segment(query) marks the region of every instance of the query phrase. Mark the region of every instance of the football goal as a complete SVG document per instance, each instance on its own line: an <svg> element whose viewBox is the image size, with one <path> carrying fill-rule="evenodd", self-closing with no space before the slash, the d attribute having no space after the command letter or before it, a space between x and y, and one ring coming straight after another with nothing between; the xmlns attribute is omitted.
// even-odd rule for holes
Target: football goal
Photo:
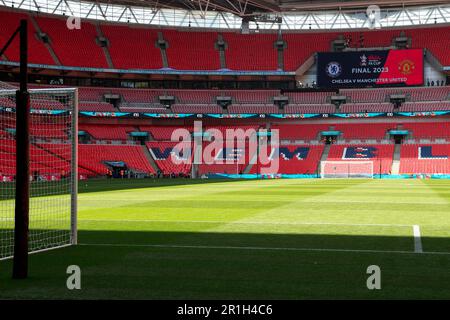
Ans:
<svg viewBox="0 0 450 320"><path fill-rule="evenodd" d="M77 177L77 141L78 136L77 121L78 114L77 89L38 89L29 91L30 110L27 114L29 126L25 129L24 121L19 121L18 114L21 103L16 104L16 90L0 89L0 260L15 257L15 230L19 227L25 231L18 234L24 241L29 253L52 249L76 243ZM17 214L17 210L27 213L22 215ZM22 147L27 144L29 148ZM28 133L24 138L24 132Z"/></svg>
<svg viewBox="0 0 450 320"><path fill-rule="evenodd" d="M322 161L320 164L320 174L321 178L373 178L374 172L373 161L362 161L356 160L354 161Z"/></svg>

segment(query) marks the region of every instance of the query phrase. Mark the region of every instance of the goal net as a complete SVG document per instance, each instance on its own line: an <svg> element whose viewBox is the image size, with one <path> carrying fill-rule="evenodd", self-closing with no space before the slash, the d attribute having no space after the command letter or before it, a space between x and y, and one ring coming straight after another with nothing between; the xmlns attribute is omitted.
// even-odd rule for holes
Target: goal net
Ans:
<svg viewBox="0 0 450 320"><path fill-rule="evenodd" d="M373 161L322 161L320 167L320 174L321 178L373 178Z"/></svg>
<svg viewBox="0 0 450 320"><path fill-rule="evenodd" d="M29 167L30 171L29 228L29 252L41 251L76 243L76 212L77 190L77 140L78 136L77 121L77 89L39 89L30 91L30 147L29 151L30 157ZM14 225L16 188L16 91L9 89L0 88L0 259L12 258L14 251Z"/></svg>

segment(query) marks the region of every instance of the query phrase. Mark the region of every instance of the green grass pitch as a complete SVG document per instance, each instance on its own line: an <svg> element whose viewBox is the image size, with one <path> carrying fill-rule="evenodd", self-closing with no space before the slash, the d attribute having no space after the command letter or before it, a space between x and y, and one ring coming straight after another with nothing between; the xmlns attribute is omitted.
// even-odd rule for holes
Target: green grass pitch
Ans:
<svg viewBox="0 0 450 320"><path fill-rule="evenodd" d="M0 261L0 298L133 299L363 299L450 298L450 180L306 180L208 181L171 180L155 182L149 180L127 181L93 181L80 183L79 206L79 245L30 255L30 277L26 280L10 280L11 261ZM82 273L82 289L71 291L66 288L66 268L70 265L79 265ZM370 264L381 267L381 290L367 290L367 268ZM414 238L413 225L420 226L420 238ZM422 244L423 253L418 253L417 240Z"/></svg>

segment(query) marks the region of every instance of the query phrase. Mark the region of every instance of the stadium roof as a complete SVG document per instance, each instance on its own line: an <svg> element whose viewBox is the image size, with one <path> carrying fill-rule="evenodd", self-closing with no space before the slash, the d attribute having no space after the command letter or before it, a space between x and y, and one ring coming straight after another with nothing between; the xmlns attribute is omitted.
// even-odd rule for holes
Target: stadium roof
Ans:
<svg viewBox="0 0 450 320"><path fill-rule="evenodd" d="M371 5L375 4L383 8L390 7L399 7L425 5L448 4L448 0L379 0L375 2L370 0L110 0L108 1L94 1L97 2L104 2L123 5L151 7L155 9L178 9L202 11L217 11L228 12L243 17L243 16L252 15L260 13L274 13L279 12L302 11L333 10L345 9L349 10L366 8Z"/></svg>

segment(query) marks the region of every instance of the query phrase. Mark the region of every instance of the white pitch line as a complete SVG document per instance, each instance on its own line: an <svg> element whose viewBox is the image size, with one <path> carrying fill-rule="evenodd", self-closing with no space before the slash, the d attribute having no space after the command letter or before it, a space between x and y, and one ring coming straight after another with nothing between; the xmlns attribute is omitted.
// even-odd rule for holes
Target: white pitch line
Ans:
<svg viewBox="0 0 450 320"><path fill-rule="evenodd" d="M196 220L174 220L140 219L79 219L78 222L140 222L155 223L159 222L166 223L199 223L222 224L233 224L240 225L238 224L261 225L320 225L353 226L364 226L395 227L410 227L413 225L399 224L379 224L349 223L307 222L275 222L253 221L229 221L231 222L223 221L218 221Z"/></svg>
<svg viewBox="0 0 450 320"><path fill-rule="evenodd" d="M412 251L390 250L348 249L337 249L315 248L307 248L285 247L264 247L242 246L215 246L193 245L148 244L126 244L84 243L80 243L79 246L119 247L154 248L169 248L192 249L214 249L237 250L250 250L273 251L288 251L321 252L342 252L365 253L377 253L400 254L416 254ZM437 255L450 255L450 252L425 252L422 254Z"/></svg>
<svg viewBox="0 0 450 320"><path fill-rule="evenodd" d="M36 250L35 251L31 251L27 254L30 254L28 255L41 253L43 252L52 251L58 249L65 248L70 246L74 246L71 244L66 244L62 245L55 247L48 248ZM13 258L13 256L9 256L9 257L0 258L0 261L9 260Z"/></svg>
<svg viewBox="0 0 450 320"><path fill-rule="evenodd" d="M421 234L419 225L413 225L414 243L414 252L417 253L423 253L422 243L421 238Z"/></svg>

